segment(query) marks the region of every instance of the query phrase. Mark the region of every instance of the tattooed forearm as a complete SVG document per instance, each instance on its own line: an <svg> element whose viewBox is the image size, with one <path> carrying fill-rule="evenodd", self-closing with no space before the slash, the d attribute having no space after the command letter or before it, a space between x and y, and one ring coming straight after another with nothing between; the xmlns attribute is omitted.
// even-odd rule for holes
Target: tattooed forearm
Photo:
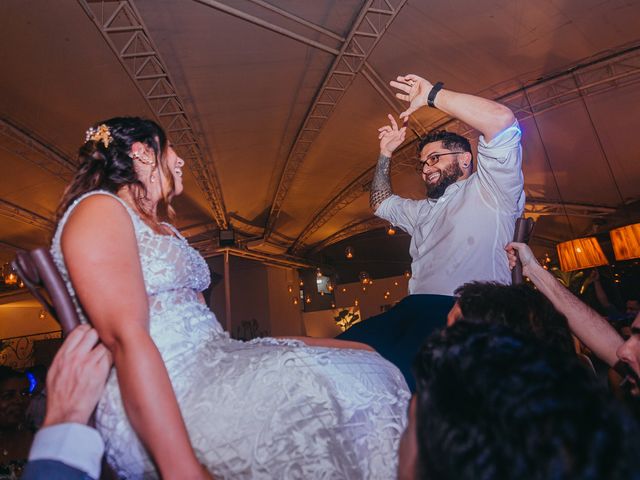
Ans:
<svg viewBox="0 0 640 480"><path fill-rule="evenodd" d="M370 206L373 210L375 212L379 206L384 200L392 195L392 192L390 180L390 158L382 154L379 154L378 161L371 186L370 195Z"/></svg>

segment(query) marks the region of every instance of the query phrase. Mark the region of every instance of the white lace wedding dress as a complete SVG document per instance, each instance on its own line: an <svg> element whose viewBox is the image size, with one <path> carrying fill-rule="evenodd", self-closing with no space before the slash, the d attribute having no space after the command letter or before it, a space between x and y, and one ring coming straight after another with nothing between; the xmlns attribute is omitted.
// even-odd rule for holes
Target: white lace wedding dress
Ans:
<svg viewBox="0 0 640 480"><path fill-rule="evenodd" d="M209 285L209 272L204 259L181 237L156 234L122 201L130 213L138 242L140 260L150 305L150 333L164 360L194 448L199 459L218 479L395 479L399 437L405 426L409 394L403 377L397 368L376 353L359 350L307 347L299 341L264 338L246 342L231 340L209 309L198 300L197 294ZM107 460L123 479L157 478L154 468L125 414L114 368L97 411L97 427L105 440ZM91 194L112 194L95 191L75 201L60 221L50 249L71 294L75 298L60 246L61 234L70 212L82 199Z"/></svg>

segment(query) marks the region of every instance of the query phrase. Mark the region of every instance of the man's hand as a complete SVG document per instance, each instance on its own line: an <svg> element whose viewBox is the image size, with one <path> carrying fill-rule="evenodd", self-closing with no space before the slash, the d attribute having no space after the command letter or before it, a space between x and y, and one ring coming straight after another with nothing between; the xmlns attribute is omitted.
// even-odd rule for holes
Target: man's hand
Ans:
<svg viewBox="0 0 640 480"><path fill-rule="evenodd" d="M402 76L398 76L396 81L391 81L390 85L395 88L400 90L406 93L396 93L396 97L401 100L409 102L410 104L409 108L400 114L400 118L404 120L408 119L409 115L413 113L422 107L427 106L428 95L433 86L430 82L423 78L414 74L409 74Z"/></svg>
<svg viewBox="0 0 640 480"><path fill-rule="evenodd" d="M507 254L510 270L515 267L517 258L515 253L517 253L523 267L523 273L525 276L531 267L540 266L531 249L527 244L516 242L510 242L505 248Z"/></svg>
<svg viewBox="0 0 640 480"><path fill-rule="evenodd" d="M97 332L87 325L81 325L76 328L68 335L54 359L47 375L47 409L43 426L50 426L61 423L87 423L103 392L106 380L112 364L112 359L108 350L104 345L100 344Z"/></svg>
<svg viewBox="0 0 640 480"><path fill-rule="evenodd" d="M400 146L405 139L406 135L406 125L399 129L398 124L390 113L388 116L391 124L382 127L378 129L380 142L380 153L389 158L398 146Z"/></svg>

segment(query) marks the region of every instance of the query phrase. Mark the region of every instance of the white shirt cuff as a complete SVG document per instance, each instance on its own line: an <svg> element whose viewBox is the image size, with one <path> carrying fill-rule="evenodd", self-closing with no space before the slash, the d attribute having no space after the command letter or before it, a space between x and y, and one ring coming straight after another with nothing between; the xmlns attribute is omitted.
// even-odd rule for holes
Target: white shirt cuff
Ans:
<svg viewBox="0 0 640 480"><path fill-rule="evenodd" d="M73 423L65 423L42 428L35 436L29 454L29 460L56 460L86 473L93 478L98 479L100 475L101 465L101 459L104 452L104 442L96 430L85 425Z"/></svg>

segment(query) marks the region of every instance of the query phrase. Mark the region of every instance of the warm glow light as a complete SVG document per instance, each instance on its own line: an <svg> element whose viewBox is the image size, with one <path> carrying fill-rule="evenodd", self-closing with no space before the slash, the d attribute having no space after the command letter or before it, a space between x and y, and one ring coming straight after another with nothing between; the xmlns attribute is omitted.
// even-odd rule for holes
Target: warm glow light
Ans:
<svg viewBox="0 0 640 480"><path fill-rule="evenodd" d="M298 300L297 298L293 298L293 303L294 305L298 305Z"/></svg>
<svg viewBox="0 0 640 480"><path fill-rule="evenodd" d="M346 287L343 287L342 290L343 293L347 291Z"/></svg>
<svg viewBox="0 0 640 480"><path fill-rule="evenodd" d="M358 299L355 299L354 304L354 306L358 306L359 304L359 303Z"/></svg>
<svg viewBox="0 0 640 480"><path fill-rule="evenodd" d="M293 292L293 290L292 286L289 285L288 288L288 292L291 293Z"/></svg>
<svg viewBox="0 0 640 480"><path fill-rule="evenodd" d="M565 272L590 268L607 264L608 262L596 238L594 237L586 237L559 243L557 249L561 270Z"/></svg>
<svg viewBox="0 0 640 480"><path fill-rule="evenodd" d="M408 270L407 269L404 273L404 277L408 279L411 277L411 272Z"/></svg>
<svg viewBox="0 0 640 480"><path fill-rule="evenodd" d="M635 258L640 258L640 223L637 223L612 230L611 230L610 234L615 257L618 260L627 260Z"/></svg>
<svg viewBox="0 0 640 480"><path fill-rule="evenodd" d="M348 259L352 259L354 255L354 250L352 247L348 246L345 250L345 257Z"/></svg>
<svg viewBox="0 0 640 480"><path fill-rule="evenodd" d="M309 304L311 303L311 299L309 295L307 295L305 301L308 305Z"/></svg>
<svg viewBox="0 0 640 480"><path fill-rule="evenodd" d="M396 234L396 230L392 225L388 225L390 226L387 229L387 234L391 236Z"/></svg>

